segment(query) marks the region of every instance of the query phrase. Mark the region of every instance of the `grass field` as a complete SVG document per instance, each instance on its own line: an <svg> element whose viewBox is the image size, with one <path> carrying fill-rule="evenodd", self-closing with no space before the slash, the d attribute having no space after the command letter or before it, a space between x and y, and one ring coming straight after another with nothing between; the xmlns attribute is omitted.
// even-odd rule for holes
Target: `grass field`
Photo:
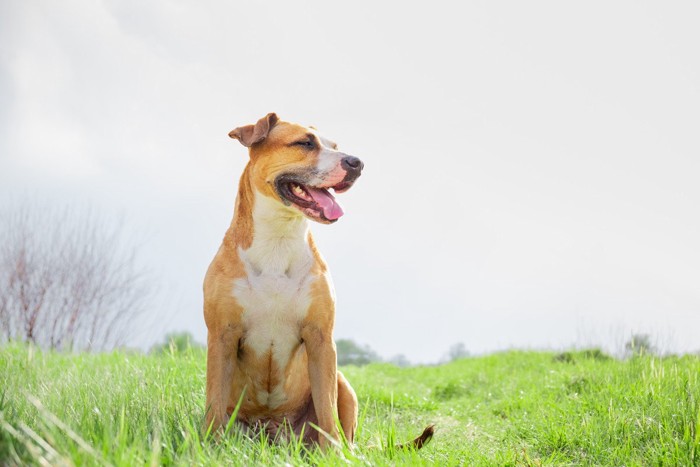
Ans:
<svg viewBox="0 0 700 467"><path fill-rule="evenodd" d="M482 465L649 465L700 466L700 358L694 356L659 358L645 355L620 362L594 350L560 354L541 352L509 352L461 360L439 366L400 368L387 364L343 368L360 398L360 418L356 449L324 454L295 444L275 446L234 433L219 442L202 439L199 433L204 404L204 352L195 349L182 354L150 356L136 353L70 354L43 352L19 344L0 347L0 465L26 464L125 465ZM416 436L428 423L436 423L437 432L432 442L420 452L398 452L384 446Z"/></svg>

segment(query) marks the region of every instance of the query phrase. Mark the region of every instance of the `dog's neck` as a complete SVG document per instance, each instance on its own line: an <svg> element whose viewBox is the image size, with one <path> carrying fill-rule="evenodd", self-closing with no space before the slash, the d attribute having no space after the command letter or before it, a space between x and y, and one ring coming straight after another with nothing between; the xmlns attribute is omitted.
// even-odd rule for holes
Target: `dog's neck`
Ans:
<svg viewBox="0 0 700 467"><path fill-rule="evenodd" d="M249 271L256 275L263 273L277 275L284 274L288 275L307 267L311 257L309 244L310 238L308 222L302 214L285 206L279 201L263 195L255 189L250 177L250 164L245 169L240 179L232 223L226 234L223 247L235 254L243 261Z"/></svg>
<svg viewBox="0 0 700 467"><path fill-rule="evenodd" d="M239 250L242 258L252 269L254 273L259 274L263 273L273 275L291 275L300 268L308 265L311 257L308 241L309 233L308 222L304 216L288 208L278 201L253 190L253 208L251 214L253 237L249 248Z"/></svg>

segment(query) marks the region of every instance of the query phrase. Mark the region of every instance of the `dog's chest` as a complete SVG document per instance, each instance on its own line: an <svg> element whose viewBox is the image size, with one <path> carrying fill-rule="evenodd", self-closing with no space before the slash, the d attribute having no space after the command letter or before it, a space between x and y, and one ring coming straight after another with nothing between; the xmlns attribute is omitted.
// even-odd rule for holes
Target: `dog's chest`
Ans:
<svg viewBox="0 0 700 467"><path fill-rule="evenodd" d="M304 248L299 248L291 252L277 249L266 256L252 249L239 253L246 268L246 277L234 281L232 293L243 309L242 321L245 347L253 351L259 357L265 357L269 351L278 368L284 368L293 351L300 344L300 328L311 304L310 289L314 276L310 273L313 263L313 258L306 244Z"/></svg>

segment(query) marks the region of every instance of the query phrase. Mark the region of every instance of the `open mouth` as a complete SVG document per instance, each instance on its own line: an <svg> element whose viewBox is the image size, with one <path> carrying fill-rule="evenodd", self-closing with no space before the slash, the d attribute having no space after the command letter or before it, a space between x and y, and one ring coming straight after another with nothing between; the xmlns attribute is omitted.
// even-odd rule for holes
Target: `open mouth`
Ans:
<svg viewBox="0 0 700 467"><path fill-rule="evenodd" d="M343 181L333 186L319 187L315 187L304 184L297 177L284 175L277 178L276 183L277 190L282 199L288 203L294 206L309 217L320 222L331 223L336 221L343 215L343 211L341 207L334 197L328 190L332 188L335 193L341 193L346 191L352 186L352 182L347 181Z"/></svg>

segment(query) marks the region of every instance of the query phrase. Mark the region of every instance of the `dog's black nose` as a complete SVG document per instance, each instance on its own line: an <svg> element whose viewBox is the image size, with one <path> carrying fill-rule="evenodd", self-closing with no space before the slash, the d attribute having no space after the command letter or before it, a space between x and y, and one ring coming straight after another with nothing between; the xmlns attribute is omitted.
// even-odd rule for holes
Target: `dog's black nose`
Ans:
<svg viewBox="0 0 700 467"><path fill-rule="evenodd" d="M359 175L362 170L364 166L363 162L359 158L352 156L347 156L342 159L341 164L342 168L346 170L349 173L355 174L359 176Z"/></svg>

